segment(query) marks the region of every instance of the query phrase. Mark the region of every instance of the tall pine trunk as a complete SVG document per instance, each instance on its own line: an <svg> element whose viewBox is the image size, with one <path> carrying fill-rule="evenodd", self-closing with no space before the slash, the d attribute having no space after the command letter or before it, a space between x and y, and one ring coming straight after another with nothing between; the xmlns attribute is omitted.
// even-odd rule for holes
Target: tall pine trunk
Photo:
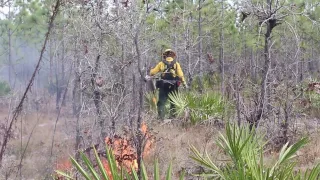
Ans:
<svg viewBox="0 0 320 180"><path fill-rule="evenodd" d="M198 74L199 74L197 79L199 87L199 92L202 93L203 91L203 84L202 80L203 74L203 70L201 58L202 58L202 23L201 25L202 18L201 9L202 7L201 0L199 0L199 4L198 5L199 9L198 18L198 36L199 40L198 45L198 61L199 65Z"/></svg>
<svg viewBox="0 0 320 180"><path fill-rule="evenodd" d="M221 4L221 17L220 34L219 40L220 42L219 59L219 65L220 63L219 70L220 68L221 86L221 92L223 97L224 97L225 91L225 75L224 58L224 27L223 29L224 21L224 1L222 1Z"/></svg>
<svg viewBox="0 0 320 180"><path fill-rule="evenodd" d="M80 120L81 102L81 93L80 86L81 82L80 71L80 58L78 57L77 44L77 40L76 38L75 43L76 41L74 49L75 53L74 58L75 61L74 66L74 79L75 77L74 84L72 93L73 99L72 103L73 107L73 113L76 118L76 136L75 151L77 152L78 148L79 150L80 140L80 135L81 137L80 130Z"/></svg>
<svg viewBox="0 0 320 180"><path fill-rule="evenodd" d="M12 32L10 27L8 27L8 72L9 80L10 88L13 84L12 83ZM12 20L11 15L11 3L9 3L9 7L8 11L9 15L8 14L9 18L9 22L13 21Z"/></svg>

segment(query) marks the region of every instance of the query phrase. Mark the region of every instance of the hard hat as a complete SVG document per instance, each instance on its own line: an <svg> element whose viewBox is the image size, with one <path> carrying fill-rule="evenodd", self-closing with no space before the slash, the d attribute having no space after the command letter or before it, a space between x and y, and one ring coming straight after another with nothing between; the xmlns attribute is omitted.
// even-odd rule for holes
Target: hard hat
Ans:
<svg viewBox="0 0 320 180"><path fill-rule="evenodd" d="M173 50L171 49L167 49L163 52L173 52Z"/></svg>
<svg viewBox="0 0 320 180"><path fill-rule="evenodd" d="M176 57L176 53L171 49L166 49L163 54L163 56L164 58L169 57L175 58Z"/></svg>

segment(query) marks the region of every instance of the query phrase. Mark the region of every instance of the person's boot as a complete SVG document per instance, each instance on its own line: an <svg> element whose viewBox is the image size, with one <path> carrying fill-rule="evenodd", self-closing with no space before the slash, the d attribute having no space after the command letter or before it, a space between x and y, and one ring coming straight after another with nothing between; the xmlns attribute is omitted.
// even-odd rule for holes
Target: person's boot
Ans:
<svg viewBox="0 0 320 180"><path fill-rule="evenodd" d="M158 107L158 117L160 120L164 120L165 116L165 111L164 107Z"/></svg>
<svg viewBox="0 0 320 180"><path fill-rule="evenodd" d="M170 109L169 119L170 117L170 119L174 119L176 117L176 113L175 113L174 109Z"/></svg>
<svg viewBox="0 0 320 180"><path fill-rule="evenodd" d="M170 119L174 119L176 116L175 106L171 103L170 106L170 110L169 117Z"/></svg>

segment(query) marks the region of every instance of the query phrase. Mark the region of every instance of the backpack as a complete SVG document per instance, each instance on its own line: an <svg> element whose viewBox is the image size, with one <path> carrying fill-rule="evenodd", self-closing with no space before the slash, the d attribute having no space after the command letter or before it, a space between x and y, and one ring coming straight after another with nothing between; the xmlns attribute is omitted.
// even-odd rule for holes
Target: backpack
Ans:
<svg viewBox="0 0 320 180"><path fill-rule="evenodd" d="M163 72L162 71L161 79L168 80L179 80L179 77L177 75L175 67L176 68L175 64L176 66L176 60L174 60L170 63L164 60L163 63L165 64L165 68Z"/></svg>

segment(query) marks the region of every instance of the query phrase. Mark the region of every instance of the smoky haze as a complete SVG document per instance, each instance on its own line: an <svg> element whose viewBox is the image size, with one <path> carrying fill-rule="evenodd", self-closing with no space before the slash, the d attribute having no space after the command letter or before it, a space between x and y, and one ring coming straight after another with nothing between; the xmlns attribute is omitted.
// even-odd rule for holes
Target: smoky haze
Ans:
<svg viewBox="0 0 320 180"><path fill-rule="evenodd" d="M40 45L32 45L28 43L18 41L13 45L17 47L12 47L11 52L11 77L9 77L10 68L9 57L9 52L5 52L1 57L0 55L1 63L0 76L1 80L4 80L10 83L11 87L15 90L23 90L26 86L31 77L39 58L40 53L39 50ZM49 62L48 57L45 53L43 61L42 60L41 68L36 77L35 81L33 85L34 88L43 88L48 86L49 66ZM11 78L11 83L10 81Z"/></svg>

